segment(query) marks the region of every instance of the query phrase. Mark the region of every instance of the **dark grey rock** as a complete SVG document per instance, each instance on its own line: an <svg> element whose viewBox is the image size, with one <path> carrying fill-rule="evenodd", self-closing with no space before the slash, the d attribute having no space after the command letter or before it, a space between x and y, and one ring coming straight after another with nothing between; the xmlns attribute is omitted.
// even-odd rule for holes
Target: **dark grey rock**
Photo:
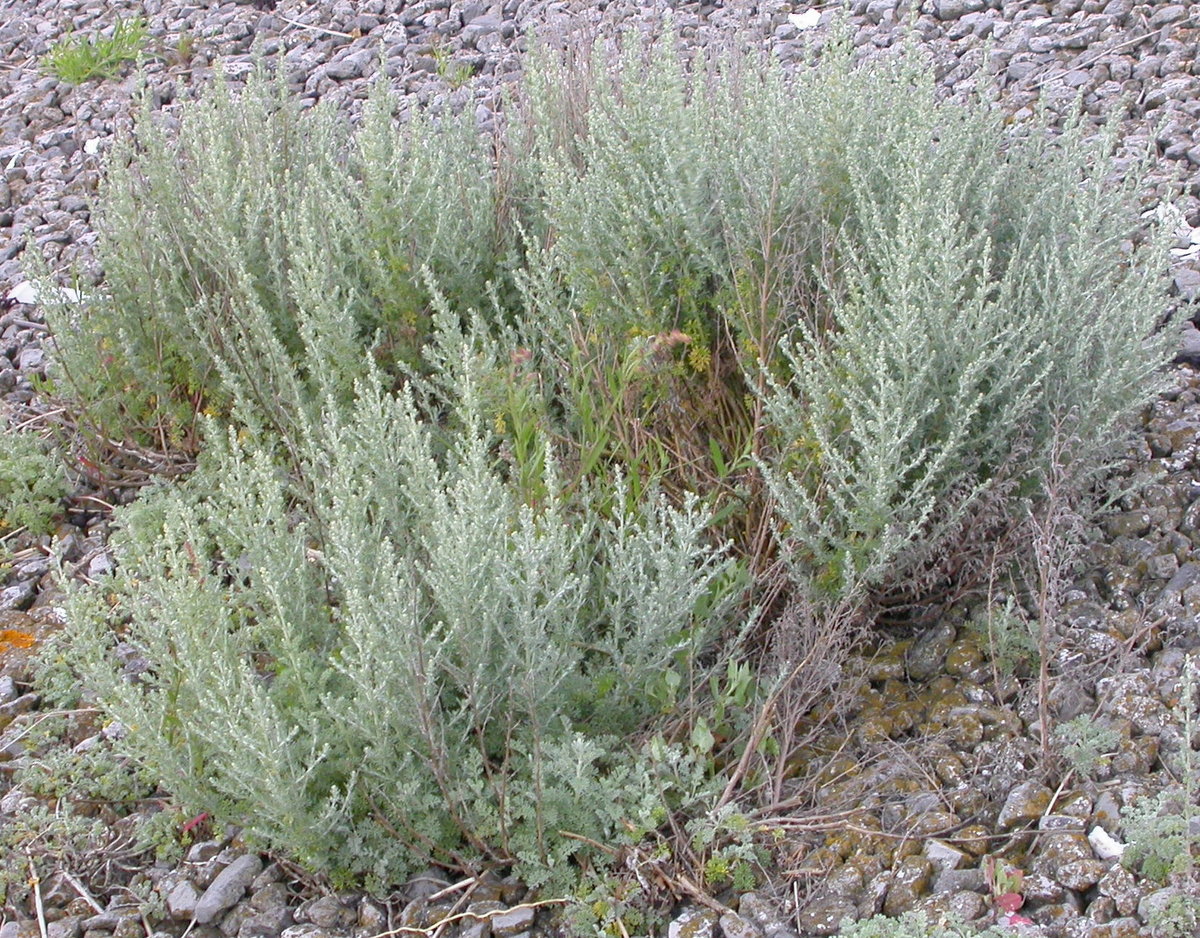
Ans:
<svg viewBox="0 0 1200 938"><path fill-rule="evenodd" d="M857 919L857 905L851 898L834 895L825 895L818 897L804 906L797 914L797 924L807 934L818 936L825 936L837 934L843 922Z"/></svg>
<svg viewBox="0 0 1200 938"><path fill-rule="evenodd" d="M786 926L779 910L771 903L757 894L752 892L743 894L739 899L737 910L741 917L758 926L764 933L769 934Z"/></svg>
<svg viewBox="0 0 1200 938"><path fill-rule="evenodd" d="M251 884L250 891L253 895L252 904L257 908L263 908L260 904L260 894L270 886L281 882L286 879L287 874L281 865L275 861L265 866ZM273 892L265 895L274 896Z"/></svg>
<svg viewBox="0 0 1200 938"><path fill-rule="evenodd" d="M48 922L46 926L46 938L78 938L82 933L82 916L73 915L64 917L55 921Z"/></svg>
<svg viewBox="0 0 1200 938"><path fill-rule="evenodd" d="M943 22L957 19L961 17L971 10L968 4L967 0L935 0L934 10L937 18Z"/></svg>
<svg viewBox="0 0 1200 938"><path fill-rule="evenodd" d="M357 916L355 911L347 906L336 896L322 896L300 906L296 914L297 919L302 921L306 920L323 929L334 930L349 928L355 923Z"/></svg>
<svg viewBox="0 0 1200 938"><path fill-rule="evenodd" d="M22 581L0 590L0 611L11 610L28 610L36 597L36 580Z"/></svg>
<svg viewBox="0 0 1200 938"><path fill-rule="evenodd" d="M474 916L465 920L459 927L459 938L488 938L492 934L490 914L504 908L497 902L486 901L471 904L466 911Z"/></svg>
<svg viewBox="0 0 1200 938"><path fill-rule="evenodd" d="M342 938L341 934L328 931L310 923L303 923L287 927L281 933L280 938Z"/></svg>
<svg viewBox="0 0 1200 938"><path fill-rule="evenodd" d="M1116 911L1123 916L1133 915L1137 910L1138 904L1145 891L1132 874L1119 864L1113 864L1107 871L1097 885L1099 893L1112 899Z"/></svg>
<svg viewBox="0 0 1200 938"><path fill-rule="evenodd" d="M1039 820L1050 804L1052 793L1048 788L1035 780L1030 779L1019 784L1012 789L1005 801L997 819L999 829L1007 831Z"/></svg>
<svg viewBox="0 0 1200 938"><path fill-rule="evenodd" d="M248 903L238 902L221 917L217 925L219 931L226 938L235 938L239 935L246 923L254 917L255 913Z"/></svg>
<svg viewBox="0 0 1200 938"><path fill-rule="evenodd" d="M956 870L965 866L970 862L970 856L966 851L947 843L934 839L930 839L925 844L923 854L939 871ZM935 892L937 881L935 878Z"/></svg>
<svg viewBox="0 0 1200 938"><path fill-rule="evenodd" d="M1100 704L1100 713L1105 716L1129 720L1139 734L1158 736L1173 722L1173 715L1155 693L1153 682L1145 672L1131 672L1103 677L1097 682L1096 697Z"/></svg>
<svg viewBox="0 0 1200 938"><path fill-rule="evenodd" d="M1148 24L1152 29L1158 28L1172 24L1184 19L1188 16L1188 11L1186 6L1182 4L1169 4L1156 8L1149 19Z"/></svg>
<svg viewBox="0 0 1200 938"><path fill-rule="evenodd" d="M449 886L449 882L441 871L434 868L430 869L410 879L400 890L401 897L407 902L411 902L421 899L426 899ZM1198 567L1198 579L1200 579L1200 567Z"/></svg>
<svg viewBox="0 0 1200 938"><path fill-rule="evenodd" d="M1095 705L1095 700L1084 685L1077 681L1064 677L1052 687L1049 697L1049 702L1057 720L1064 722L1085 713L1091 713Z"/></svg>
<svg viewBox="0 0 1200 938"><path fill-rule="evenodd" d="M1180 268L1173 273L1173 282L1179 296L1185 301L1191 303L1200 298L1200 271L1189 268ZM1200 146L1195 146L1188 149L1186 154L1189 161L1195 165L1200 166Z"/></svg>
<svg viewBox="0 0 1200 938"><path fill-rule="evenodd" d="M194 914L201 894L189 880L182 880L171 889L166 898L167 913L174 919L184 921L190 920Z"/></svg>
<svg viewBox="0 0 1200 938"><path fill-rule="evenodd" d="M533 929L536 917L536 909L528 906L520 906L493 916L490 918L491 934L496 938L513 938L520 933Z"/></svg>
<svg viewBox="0 0 1200 938"><path fill-rule="evenodd" d="M339 58L325 66L325 75L337 81L344 81L361 77L367 72L369 66L377 57L377 53L369 49L363 49L359 51Z"/></svg>
<svg viewBox="0 0 1200 938"><path fill-rule="evenodd" d="M132 922L136 926L140 926L140 916L135 908L123 908L109 909L83 920L81 927L86 932L103 930L116 933L126 921Z"/></svg>
<svg viewBox="0 0 1200 938"><path fill-rule="evenodd" d="M287 906L289 897L287 885L283 882L275 881L259 886L255 890L255 884L251 884L252 894L248 904L255 910L261 912L273 911ZM254 883L262 879L263 874L259 874Z"/></svg>
<svg viewBox="0 0 1200 938"><path fill-rule="evenodd" d="M933 865L925 857L913 855L903 858L893 871L883 908L884 913L891 917L898 916L915 908L917 904L929 891L934 870Z"/></svg>
<svg viewBox="0 0 1200 938"><path fill-rule="evenodd" d="M358 918L357 923L359 928L364 929L371 934L376 934L386 929L387 921L387 913L380 905L367 897L363 897L360 901L358 907Z"/></svg>
<svg viewBox="0 0 1200 938"><path fill-rule="evenodd" d="M951 894L966 891L979 892L987 889L986 878L983 871L976 867L968 869L945 869L936 875L932 888L933 894Z"/></svg>
<svg viewBox="0 0 1200 938"><path fill-rule="evenodd" d="M0 705L0 720L7 724L20 715L30 713L37 708L40 698L37 693L31 692L21 695L5 703Z"/></svg>
<svg viewBox="0 0 1200 938"><path fill-rule="evenodd" d="M1096 859L1085 858L1061 862L1055 869L1055 874L1059 881L1068 889L1078 893L1084 892L1097 884L1104 875L1107 869L1106 864Z"/></svg>
<svg viewBox="0 0 1200 938"><path fill-rule="evenodd" d="M269 910L252 914L242 921L237 931L238 938L278 938L284 930L293 924L293 917L289 909L285 907L277 907Z"/></svg>
<svg viewBox="0 0 1200 938"><path fill-rule="evenodd" d="M191 847L187 849L187 854L184 859L191 865L204 864L215 859L217 855L221 853L221 841L201 841L197 843L193 843ZM209 883L213 882L210 878Z"/></svg>
<svg viewBox="0 0 1200 938"><path fill-rule="evenodd" d="M501 908L505 903L506 885L503 879L490 871L477 878L471 893L474 904L487 903L493 904L491 908Z"/></svg>
<svg viewBox="0 0 1200 938"><path fill-rule="evenodd" d="M928 680L941 672L947 655L957 636L957 631L954 625L948 622L939 622L920 634L905 656L905 663L909 679L918 682Z"/></svg>

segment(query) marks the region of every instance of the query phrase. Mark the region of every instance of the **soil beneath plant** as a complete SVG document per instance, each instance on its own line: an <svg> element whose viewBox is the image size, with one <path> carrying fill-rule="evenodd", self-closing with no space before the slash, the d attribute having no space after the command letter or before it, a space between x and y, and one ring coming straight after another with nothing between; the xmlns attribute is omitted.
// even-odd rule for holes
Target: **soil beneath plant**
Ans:
<svg viewBox="0 0 1200 938"><path fill-rule="evenodd" d="M1145 206L1174 205L1173 290L1163 298L1163 319L1182 333L1172 387L1143 415L1126 470L1135 487L1078 549L1070 584L1056 594L1043 649L1035 641L1042 612L997 589L988 602L958 607L912 635L889 631L847 665L843 723L804 748L776 792L774 864L754 891L682 881L634 854L627 859L671 913L657 935L832 935L844 920L921 911L1048 936L1144 935L1172 904L1200 896L1196 876L1120 862L1120 852L1141 831L1130 814L1175 784L1189 750L1185 682L1188 659L1200 642L1200 335L1189 320L1200 317L1200 14L1189 4L1111 0L924 0L850 0L813 9L802 3L527 0L360 0L190 3L183 0L7 0L0 29L0 297L0 392L9 425L42 428L56 421L53 403L36 392L48 360L41 314L26 284L31 256L99 283L91 210L105 152L129 122L137 79L129 70L70 87L41 67L42 58L67 32L97 32L120 18L144 17L149 31L145 69L153 106L169 115L220 73L235 81L248 70L255 46L285 63L291 90L311 104L326 99L356 115L383 50L387 75L407 108L468 110L485 131L501 119L503 88L518 74L530 33L659 34L668 21L687 44L712 47L737 32L799 67L820 51L836 14L848 16L860 58L888 54L907 32L933 60L945 94L964 96L993 80L1012 123L1030 119L1038 106L1064 116L1079 104L1096 127L1119 121L1122 141L1112 165L1116 177L1147 150L1155 156ZM435 870L385 897L327 894L289 864L248 852L234 831L170 814L166 797L135 778L125 783L121 805L88 796L99 780L79 779L57 796L24 790L13 781L40 764L68 774L74 754L107 746L119 728L102 726L91 710L59 715L44 707L32 683L32 658L61 621L61 591L51 567L51 546L71 577L87 581L111 569L108 508L136 495L137 474L115 480L80 462L54 536L6 535L0 600L0 880L5 892L0 938L179 938L373 938L382 934L551 935L565 930L557 897L527 895L521 884L490 874L453 883ZM135 819L158 812L161 844L192 842L182 859L161 860L134 839ZM71 832L72 819L101 819L100 832Z"/></svg>

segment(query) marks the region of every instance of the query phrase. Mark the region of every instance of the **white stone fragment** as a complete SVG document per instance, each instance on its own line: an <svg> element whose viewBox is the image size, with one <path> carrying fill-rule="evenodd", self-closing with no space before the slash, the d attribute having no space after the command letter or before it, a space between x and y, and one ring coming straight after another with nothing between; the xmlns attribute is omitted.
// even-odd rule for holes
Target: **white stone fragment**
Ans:
<svg viewBox="0 0 1200 938"><path fill-rule="evenodd" d="M799 30L806 30L814 28L819 24L821 17L821 12L811 9L800 13L793 13L788 15L788 21Z"/></svg>
<svg viewBox="0 0 1200 938"><path fill-rule="evenodd" d="M42 292L34 282L28 280L14 286L8 293L8 299L22 304L35 305L41 302L43 298ZM68 287L52 288L53 292L48 298L54 301L79 303L84 299L84 294L79 290Z"/></svg>
<svg viewBox="0 0 1200 938"><path fill-rule="evenodd" d="M1088 839L1097 858L1104 860L1122 857L1126 845L1117 841L1101 827L1097 826L1089 832Z"/></svg>
<svg viewBox="0 0 1200 938"><path fill-rule="evenodd" d="M37 303L38 299L38 292L32 281L24 281L11 289L8 294L8 299L17 303L32 305Z"/></svg>

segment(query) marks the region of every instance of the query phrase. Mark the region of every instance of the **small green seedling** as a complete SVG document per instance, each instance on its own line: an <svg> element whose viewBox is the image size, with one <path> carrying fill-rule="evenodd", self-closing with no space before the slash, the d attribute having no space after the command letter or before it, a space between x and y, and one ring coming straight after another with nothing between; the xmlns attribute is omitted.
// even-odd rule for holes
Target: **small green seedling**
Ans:
<svg viewBox="0 0 1200 938"><path fill-rule="evenodd" d="M79 84L93 78L109 78L115 76L124 63L136 61L144 49L148 35L145 21L139 17L128 20L117 19L110 36L81 37L70 34L64 35L42 59L43 67L68 84Z"/></svg>
<svg viewBox="0 0 1200 938"><path fill-rule="evenodd" d="M1024 905L1023 888L1023 871L990 856L985 859L984 868L985 874L990 885L993 903L1000 915L1000 921L1006 925L1032 924L1031 920L1018 914L1018 910Z"/></svg>

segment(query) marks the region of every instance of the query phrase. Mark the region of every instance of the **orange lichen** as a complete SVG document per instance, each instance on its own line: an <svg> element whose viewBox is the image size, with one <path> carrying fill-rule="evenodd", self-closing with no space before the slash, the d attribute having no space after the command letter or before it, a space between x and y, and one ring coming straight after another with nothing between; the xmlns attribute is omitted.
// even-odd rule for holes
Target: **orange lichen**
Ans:
<svg viewBox="0 0 1200 938"><path fill-rule="evenodd" d="M34 635L29 632L13 629L0 630L0 652L6 651L10 649L27 649L32 647L36 640Z"/></svg>

